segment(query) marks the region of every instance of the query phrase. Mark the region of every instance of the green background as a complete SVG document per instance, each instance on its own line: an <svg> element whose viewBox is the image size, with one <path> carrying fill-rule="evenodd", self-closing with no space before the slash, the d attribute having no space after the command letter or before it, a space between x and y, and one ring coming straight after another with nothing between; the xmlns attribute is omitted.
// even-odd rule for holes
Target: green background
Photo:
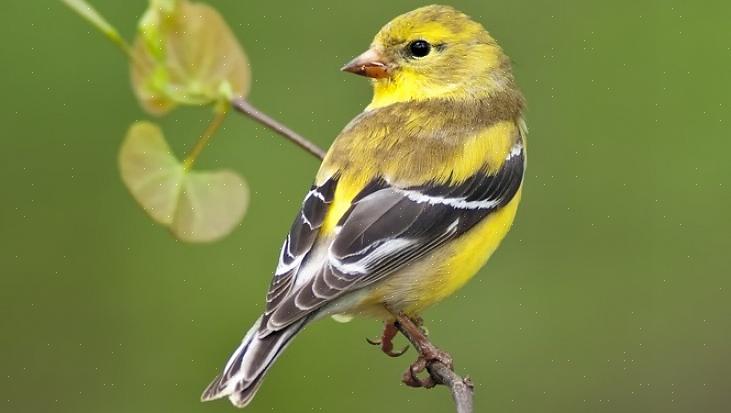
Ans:
<svg viewBox="0 0 731 413"><path fill-rule="evenodd" d="M514 60L515 72L529 102L529 166L524 199L515 227L489 264L463 291L425 314L433 339L456 357L458 370L474 378L478 412L722 412L731 409L730 163L731 3L719 1L455 1L451 3L484 23ZM118 49L56 1L4 1L0 21L2 66L0 252L0 412L233 412L226 401L201 405L199 395L260 311L281 241L318 166L310 156L244 117L232 115L200 161L201 168L232 167L249 179L253 203L241 227L221 242L201 246L179 243L138 209L119 179L116 158L121 139L131 122L147 118L130 91L127 66ZM347 121L367 104L371 93L366 80L337 71L344 62L366 48L375 32L392 17L425 3L408 1L261 2L210 0L227 19L249 55L253 69L252 102L323 146L328 145ZM364 337L377 335L381 324L370 319L343 325L325 320L306 329L274 367L249 411L256 412L445 412L453 410L446 389L416 390L399 385L400 374L415 354L392 360L364 343ZM159 121L179 154L189 147L211 116L208 110L187 108ZM95 0L94 4L130 39L146 3L142 1Z"/></svg>

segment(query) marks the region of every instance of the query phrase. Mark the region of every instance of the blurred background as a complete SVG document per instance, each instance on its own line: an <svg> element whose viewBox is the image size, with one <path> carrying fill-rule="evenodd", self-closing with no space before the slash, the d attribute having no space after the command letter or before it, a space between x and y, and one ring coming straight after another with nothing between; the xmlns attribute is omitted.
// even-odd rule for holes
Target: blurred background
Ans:
<svg viewBox="0 0 731 413"><path fill-rule="evenodd" d="M731 404L731 241L731 175L729 129L731 125L731 44L728 31L731 3L716 1L454 1L450 3L484 23L513 59L516 75L529 101L529 166L523 201L515 227L486 268L462 292L424 314L434 341L454 354L458 371L475 379L478 412L726 412ZM232 412L228 402L201 404L198 398L260 311L281 242L318 165L312 157L246 118L233 114L198 162L201 167L233 167L249 180L253 200L241 227L222 241L205 245L183 244L147 218L121 184L117 166L118 145L131 122L149 118L139 107L130 88L127 63L115 47L57 1L9 1L0 15L3 97L0 114L4 140L0 173L4 189L0 212L0 412ZM411 1L366 1L261 2L209 0L227 19L251 59L254 80L250 101L324 147L371 99L366 80L337 71L341 64L366 48L377 30L394 16L426 3ZM415 390L399 385L400 374L415 356L412 349L402 359L389 359L363 340L380 334L380 323L368 320L342 325L326 319L305 330L273 368L249 412L447 412L453 409L447 389ZM181 156L211 117L208 109L180 109L159 121ZM142 0L92 2L129 40L147 3Z"/></svg>

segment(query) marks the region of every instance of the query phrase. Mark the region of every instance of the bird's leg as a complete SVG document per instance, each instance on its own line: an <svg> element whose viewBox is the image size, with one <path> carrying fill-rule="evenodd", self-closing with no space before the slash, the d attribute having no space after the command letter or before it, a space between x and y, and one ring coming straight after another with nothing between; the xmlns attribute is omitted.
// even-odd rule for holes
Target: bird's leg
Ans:
<svg viewBox="0 0 731 413"><path fill-rule="evenodd" d="M427 369L430 363L437 361L443 364L451 370L453 367L453 359L449 354L439 349L430 342L421 326L423 322L420 317L413 319L400 312L396 317L397 328L403 329L407 334L410 340L414 345L419 353L418 359L414 362L404 374L402 380L407 385L413 387L421 387L430 388L436 385L431 375L423 380L417 375Z"/></svg>
<svg viewBox="0 0 731 413"><path fill-rule="evenodd" d="M398 357L402 355L407 351L409 346L407 344L401 351L393 351L393 338L397 335L398 331L394 322L385 322L384 329L380 340L372 340L366 337L366 341L370 344L375 345L380 345L381 351L391 357Z"/></svg>

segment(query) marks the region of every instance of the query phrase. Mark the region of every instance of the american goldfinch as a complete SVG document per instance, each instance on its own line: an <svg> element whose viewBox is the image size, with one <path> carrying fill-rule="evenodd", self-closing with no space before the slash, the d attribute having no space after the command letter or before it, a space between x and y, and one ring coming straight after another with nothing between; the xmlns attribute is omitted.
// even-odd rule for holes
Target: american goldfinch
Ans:
<svg viewBox="0 0 731 413"><path fill-rule="evenodd" d="M308 323L329 315L378 317L388 325L397 313L417 317L423 310L461 288L485 263L511 227L519 203L525 165L525 128L522 116L524 100L515 83L509 59L483 26L450 6L426 6L396 17L379 31L369 49L341 69L371 78L374 91L372 102L343 129L330 148L284 242L277 267L267 295L265 311L252 326L219 375L202 394L203 401L227 396L234 405L244 407L251 401L270 367L290 342Z"/></svg>

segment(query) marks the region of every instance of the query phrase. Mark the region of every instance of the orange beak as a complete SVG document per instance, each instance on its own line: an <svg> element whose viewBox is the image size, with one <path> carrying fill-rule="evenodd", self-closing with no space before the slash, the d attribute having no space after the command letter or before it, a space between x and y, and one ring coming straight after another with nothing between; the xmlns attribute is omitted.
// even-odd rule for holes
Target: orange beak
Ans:
<svg viewBox="0 0 731 413"><path fill-rule="evenodd" d="M349 62L340 69L343 71L376 79L385 78L388 74L388 68L382 56L377 50L369 49Z"/></svg>

